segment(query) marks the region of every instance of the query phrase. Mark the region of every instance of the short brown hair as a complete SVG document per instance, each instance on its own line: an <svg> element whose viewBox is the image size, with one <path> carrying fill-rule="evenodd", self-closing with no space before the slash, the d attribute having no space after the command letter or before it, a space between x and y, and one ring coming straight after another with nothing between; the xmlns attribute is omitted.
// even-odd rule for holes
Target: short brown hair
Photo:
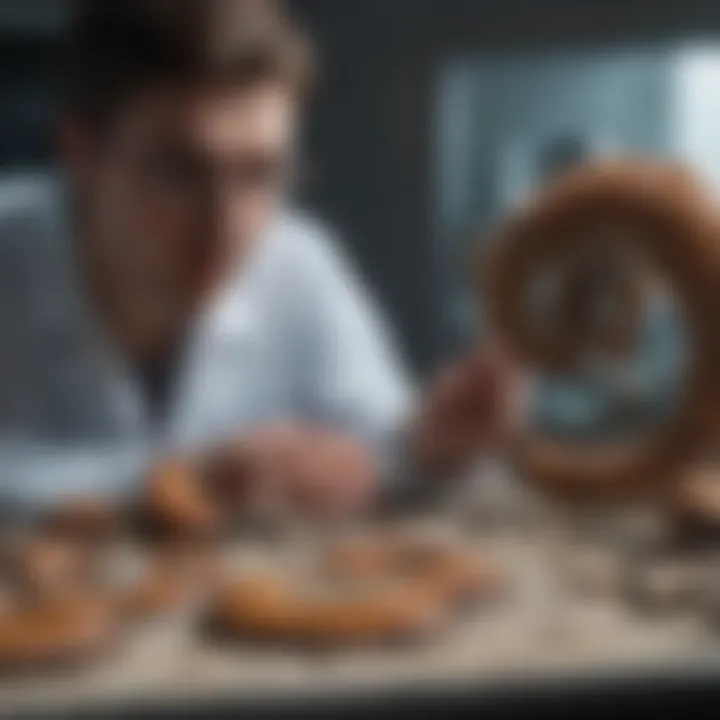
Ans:
<svg viewBox="0 0 720 720"><path fill-rule="evenodd" d="M309 89L314 79L314 58L309 38L300 27L288 17L280 0L83 0L79 4L69 43L66 96L70 109L95 124L105 124L128 100L155 87L183 82L225 80L248 84L265 80L281 80L302 94Z"/></svg>

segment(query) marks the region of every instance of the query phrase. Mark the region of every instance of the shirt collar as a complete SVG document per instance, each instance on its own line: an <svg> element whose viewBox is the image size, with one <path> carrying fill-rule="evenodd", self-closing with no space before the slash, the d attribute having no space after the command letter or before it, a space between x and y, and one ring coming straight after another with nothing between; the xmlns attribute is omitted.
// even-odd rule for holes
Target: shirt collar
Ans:
<svg viewBox="0 0 720 720"><path fill-rule="evenodd" d="M278 250L281 224L281 215L270 224L259 240L256 250L248 262L237 268L232 272L226 284L208 304L205 313L205 323L211 334L217 338L238 340L251 337L260 329L263 308L261 300L262 290L267 277L266 268Z"/></svg>

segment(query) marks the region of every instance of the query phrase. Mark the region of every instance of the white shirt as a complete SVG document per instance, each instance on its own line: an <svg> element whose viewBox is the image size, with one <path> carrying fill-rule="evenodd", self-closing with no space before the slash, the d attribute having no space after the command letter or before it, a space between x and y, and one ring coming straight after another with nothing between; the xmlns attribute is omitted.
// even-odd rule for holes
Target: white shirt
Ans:
<svg viewBox="0 0 720 720"><path fill-rule="evenodd" d="M46 503L62 495L94 491L123 495L133 492L150 457L171 449L188 449L277 420L298 419L321 423L358 435L383 450L405 420L412 394L386 327L351 265L322 226L295 212L286 212L274 222L249 266L238 272L201 316L185 354L166 425L157 433L136 377L111 350L94 324L75 275L62 183L49 179L14 186L11 196L0 195L0 427L0 499Z"/></svg>

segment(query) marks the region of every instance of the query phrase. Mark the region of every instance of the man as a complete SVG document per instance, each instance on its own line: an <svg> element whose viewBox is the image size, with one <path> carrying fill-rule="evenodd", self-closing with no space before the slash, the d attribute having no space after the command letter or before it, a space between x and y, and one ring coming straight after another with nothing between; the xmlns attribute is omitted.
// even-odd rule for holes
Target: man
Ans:
<svg viewBox="0 0 720 720"><path fill-rule="evenodd" d="M151 459L168 452L197 452L222 445L228 463L254 452L278 469L274 476L279 494L304 499L301 510L346 511L386 492L414 475L432 477L466 467L503 426L507 378L499 359L475 352L444 373L439 383L415 403L381 319L348 260L321 226L289 208L288 199L303 102L312 78L312 59L308 43L275 2L258 0L107 0L85 2L72 37L66 101L60 132L64 173L41 191L31 192L4 211L0 229L0 270L2 277L0 400L2 482L7 496L45 501L80 492L129 493ZM344 482L343 462L360 453L373 461L374 473L360 487Z"/></svg>

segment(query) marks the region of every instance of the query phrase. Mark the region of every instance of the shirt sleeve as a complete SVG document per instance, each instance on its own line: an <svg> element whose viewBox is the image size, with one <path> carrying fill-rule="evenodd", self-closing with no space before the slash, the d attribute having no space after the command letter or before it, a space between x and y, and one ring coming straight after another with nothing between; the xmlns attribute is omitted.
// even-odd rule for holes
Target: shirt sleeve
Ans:
<svg viewBox="0 0 720 720"><path fill-rule="evenodd" d="M305 375L306 401L311 410L311 417L322 424L342 429L370 443L377 451L388 477L397 478L399 469L407 466L404 451L405 430L415 403L414 387L404 366L388 323L362 281L351 259L326 234L319 234L313 241L313 247L306 255L307 270L303 291L302 339L297 340L309 350L304 354L308 361Z"/></svg>
<svg viewBox="0 0 720 720"><path fill-rule="evenodd" d="M50 506L70 497L96 494L98 490L98 479L102 478L101 492L105 496L122 501L131 499L138 489L143 472L151 456L148 447L131 444L126 445L88 446L51 444L29 439L3 438L0 442L0 505L21 507L32 510Z"/></svg>

